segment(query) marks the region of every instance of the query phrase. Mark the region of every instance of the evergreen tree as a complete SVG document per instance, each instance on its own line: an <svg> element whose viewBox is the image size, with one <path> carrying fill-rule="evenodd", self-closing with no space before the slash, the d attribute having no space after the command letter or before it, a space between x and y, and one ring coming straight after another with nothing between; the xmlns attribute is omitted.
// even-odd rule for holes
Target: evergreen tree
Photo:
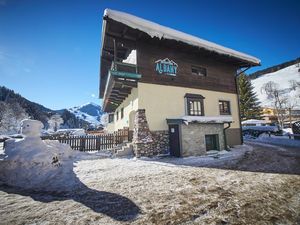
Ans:
<svg viewBox="0 0 300 225"><path fill-rule="evenodd" d="M259 102L255 92L253 91L253 87L249 79L245 74L241 74L238 78L239 97L240 103L240 110L241 118L242 120L253 119L261 119L262 117L262 111L260 106L260 102Z"/></svg>

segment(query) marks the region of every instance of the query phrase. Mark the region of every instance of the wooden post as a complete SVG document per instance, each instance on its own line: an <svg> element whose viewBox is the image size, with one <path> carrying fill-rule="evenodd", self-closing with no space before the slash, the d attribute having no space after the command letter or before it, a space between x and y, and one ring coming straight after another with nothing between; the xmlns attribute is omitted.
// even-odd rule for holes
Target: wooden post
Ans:
<svg viewBox="0 0 300 225"><path fill-rule="evenodd" d="M81 135L80 140L80 144L81 142L80 147L80 151L85 151L85 137L84 139Z"/></svg>
<svg viewBox="0 0 300 225"><path fill-rule="evenodd" d="M291 108L287 109L289 110L289 127L292 128L292 124L291 113Z"/></svg>

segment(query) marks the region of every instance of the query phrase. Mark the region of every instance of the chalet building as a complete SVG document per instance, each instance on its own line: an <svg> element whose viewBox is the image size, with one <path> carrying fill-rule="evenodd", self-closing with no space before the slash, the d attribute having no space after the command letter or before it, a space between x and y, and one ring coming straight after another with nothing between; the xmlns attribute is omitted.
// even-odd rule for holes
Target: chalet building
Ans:
<svg viewBox="0 0 300 225"><path fill-rule="evenodd" d="M106 9L104 13L101 47L100 86L100 96L103 100L103 110L109 114L109 122L106 129L109 133L127 127L133 132L133 149L136 156L148 156L168 152L172 155L179 156L199 155L203 154L208 150L222 150L228 146L237 145L242 143L241 129L236 81L237 71L261 64L260 60L248 55L184 33L137 17L126 13Z"/></svg>

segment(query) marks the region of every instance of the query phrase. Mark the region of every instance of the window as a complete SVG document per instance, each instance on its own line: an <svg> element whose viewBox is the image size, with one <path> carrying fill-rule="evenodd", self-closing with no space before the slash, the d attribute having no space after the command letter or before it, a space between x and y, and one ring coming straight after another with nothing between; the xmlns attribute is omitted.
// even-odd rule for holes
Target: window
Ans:
<svg viewBox="0 0 300 225"><path fill-rule="evenodd" d="M201 95L193 94L185 94L186 102L187 115L194 116L204 116L204 108L203 101L204 97Z"/></svg>
<svg viewBox="0 0 300 225"><path fill-rule="evenodd" d="M231 114L230 107L230 103L231 102L227 101L220 100L219 103L219 107L220 115L229 115Z"/></svg>
<svg viewBox="0 0 300 225"><path fill-rule="evenodd" d="M119 120L119 111L117 111L116 114L116 120Z"/></svg>
<svg viewBox="0 0 300 225"><path fill-rule="evenodd" d="M214 135L205 135L206 150L208 151L211 150L219 150L218 135L216 134L212 134Z"/></svg>
<svg viewBox="0 0 300 225"><path fill-rule="evenodd" d="M201 67L197 66L193 66L192 64L191 69L193 75L203 76L207 76L207 72L206 68Z"/></svg>
<svg viewBox="0 0 300 225"><path fill-rule="evenodd" d="M124 115L124 108L121 108L121 119L123 119Z"/></svg>
<svg viewBox="0 0 300 225"><path fill-rule="evenodd" d="M108 121L110 123L114 122L114 114L109 114Z"/></svg>

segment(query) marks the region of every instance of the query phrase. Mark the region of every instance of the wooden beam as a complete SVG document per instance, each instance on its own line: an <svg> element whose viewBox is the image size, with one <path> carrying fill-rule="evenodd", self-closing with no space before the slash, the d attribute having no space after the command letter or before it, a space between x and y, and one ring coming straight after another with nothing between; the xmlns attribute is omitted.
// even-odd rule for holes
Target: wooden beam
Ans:
<svg viewBox="0 0 300 225"><path fill-rule="evenodd" d="M113 92L109 95L112 97L116 97L127 98L128 94L124 94L114 93Z"/></svg>
<svg viewBox="0 0 300 225"><path fill-rule="evenodd" d="M128 27L126 25L122 33L122 37L124 37L128 30Z"/></svg>
<svg viewBox="0 0 300 225"><path fill-rule="evenodd" d="M109 102L113 102L119 104L120 104L124 101L123 100L113 99L109 99Z"/></svg>
<svg viewBox="0 0 300 225"><path fill-rule="evenodd" d="M126 99L126 97L124 96L119 96L121 95L117 96L115 95L111 95L110 94L109 99L122 100L122 101Z"/></svg>
<svg viewBox="0 0 300 225"><path fill-rule="evenodd" d="M130 88L126 88L124 89L115 87L113 90L113 92L119 93L130 94L131 93L131 89Z"/></svg>
<svg viewBox="0 0 300 225"><path fill-rule="evenodd" d="M127 41L131 41L135 42L136 40L135 38L131 37L130 37L126 35L126 37L122 37L122 34L121 34L114 32L107 32L106 34L108 37L113 38L124 41L124 42Z"/></svg>
<svg viewBox="0 0 300 225"><path fill-rule="evenodd" d="M125 81L115 81L115 86L118 87L125 88L123 87L136 88L137 86L137 82L128 81L124 80Z"/></svg>

